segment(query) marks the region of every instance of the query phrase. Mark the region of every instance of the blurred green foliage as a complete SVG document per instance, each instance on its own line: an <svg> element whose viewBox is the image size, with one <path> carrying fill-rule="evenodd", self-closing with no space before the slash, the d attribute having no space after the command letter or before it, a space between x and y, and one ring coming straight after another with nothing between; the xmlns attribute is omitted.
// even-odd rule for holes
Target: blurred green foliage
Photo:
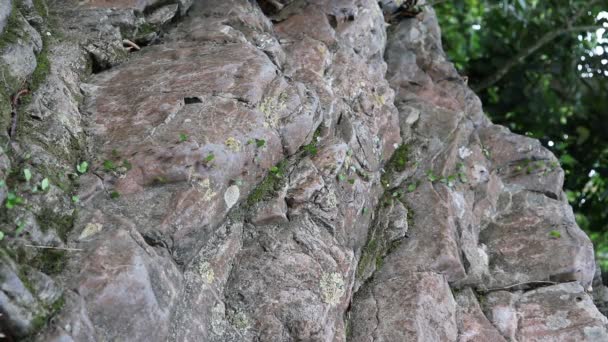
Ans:
<svg viewBox="0 0 608 342"><path fill-rule="evenodd" d="M442 29L444 49L462 74L468 76L470 85L481 97L486 112L495 122L509 127L512 131L539 139L558 156L566 174L565 188L567 197L575 212L578 224L588 232L596 247L596 252L604 270L608 270L608 0L452 0L438 3L434 6Z"/></svg>

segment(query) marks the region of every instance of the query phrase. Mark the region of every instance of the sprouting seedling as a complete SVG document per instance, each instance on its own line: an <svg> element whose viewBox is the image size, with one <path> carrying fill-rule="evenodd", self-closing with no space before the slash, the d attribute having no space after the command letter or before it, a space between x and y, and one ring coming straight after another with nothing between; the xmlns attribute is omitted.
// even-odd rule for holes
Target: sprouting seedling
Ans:
<svg viewBox="0 0 608 342"><path fill-rule="evenodd" d="M417 186L417 183L415 182L408 184L407 190L408 192L412 192L416 190Z"/></svg>
<svg viewBox="0 0 608 342"><path fill-rule="evenodd" d="M354 178L350 178L349 180L348 178L348 182L352 185L354 185L355 181L355 179Z"/></svg>
<svg viewBox="0 0 608 342"><path fill-rule="evenodd" d="M561 238L561 234L560 232L556 230L552 230L549 234L551 237L556 238Z"/></svg>
<svg viewBox="0 0 608 342"><path fill-rule="evenodd" d="M116 168L115 164L111 161L109 160L105 160L103 163L103 167L105 171L114 171Z"/></svg>
<svg viewBox="0 0 608 342"><path fill-rule="evenodd" d="M338 177L339 180L342 181L346 180L346 175L342 174L339 174Z"/></svg>
<svg viewBox="0 0 608 342"><path fill-rule="evenodd" d="M49 189L50 184L48 178L44 178L41 182L40 187L42 191L45 191Z"/></svg>
<svg viewBox="0 0 608 342"><path fill-rule="evenodd" d="M428 170L427 173L427 178L430 182L434 182L438 180L437 176L436 176L432 170Z"/></svg>
<svg viewBox="0 0 608 342"><path fill-rule="evenodd" d="M214 154L213 153L210 153L204 158L204 162L207 163L208 163L214 160L215 158Z"/></svg>
<svg viewBox="0 0 608 342"><path fill-rule="evenodd" d="M26 182L29 183L32 177L31 171L27 168L23 170L24 177Z"/></svg>
<svg viewBox="0 0 608 342"><path fill-rule="evenodd" d="M0 241L2 241L3 240L5 236L4 232L0 231Z"/></svg>
<svg viewBox="0 0 608 342"><path fill-rule="evenodd" d="M458 174L459 180L463 183L468 183L468 179L465 173L463 172L459 172Z"/></svg>
<svg viewBox="0 0 608 342"><path fill-rule="evenodd" d="M15 192L9 192L7 195L6 201L5 205L7 209L11 209L17 205L23 204L24 203L24 199L16 194Z"/></svg>
<svg viewBox="0 0 608 342"><path fill-rule="evenodd" d="M179 141L182 142L186 142L188 139L188 135L184 133L180 133L179 136Z"/></svg>
<svg viewBox="0 0 608 342"><path fill-rule="evenodd" d="M76 166L76 171L77 169L78 173L83 174L87 172L88 168L89 165L87 161L84 161L82 162Z"/></svg>
<svg viewBox="0 0 608 342"><path fill-rule="evenodd" d="M275 174L279 173L279 168L277 166L273 166L268 170L272 173Z"/></svg>
<svg viewBox="0 0 608 342"><path fill-rule="evenodd" d="M25 228L25 222L23 221L18 221L20 222L16 222L16 226L17 226L15 231L15 235L19 235Z"/></svg>
<svg viewBox="0 0 608 342"><path fill-rule="evenodd" d="M266 141L263 139L255 139L255 141L256 147L261 148L259 147L264 147L266 145Z"/></svg>
<svg viewBox="0 0 608 342"><path fill-rule="evenodd" d="M79 196L75 195L74 194L71 198L72 202L74 203L78 203L79 201Z"/></svg>
<svg viewBox="0 0 608 342"><path fill-rule="evenodd" d="M110 198L112 199L116 199L120 197L120 193L116 191L112 191L110 194Z"/></svg>

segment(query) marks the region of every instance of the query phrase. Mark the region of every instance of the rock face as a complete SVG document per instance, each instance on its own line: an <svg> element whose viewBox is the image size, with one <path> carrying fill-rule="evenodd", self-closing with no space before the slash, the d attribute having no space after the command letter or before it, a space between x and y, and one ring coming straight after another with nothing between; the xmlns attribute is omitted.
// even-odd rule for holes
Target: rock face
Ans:
<svg viewBox="0 0 608 342"><path fill-rule="evenodd" d="M9 76L0 95L4 132L10 151L1 152L0 174L5 180L0 276L0 333L9 338L57 341L607 341L608 321L593 304L603 307L603 287L590 292L596 269L591 241L578 227L562 190L564 174L556 158L537 141L514 134L485 118L479 101L443 54L437 19L429 6L418 16L387 26L383 16L400 2L363 0L255 1L246 0L33 2L13 0L15 6L0 9L0 23L22 23L0 35L0 59Z"/></svg>

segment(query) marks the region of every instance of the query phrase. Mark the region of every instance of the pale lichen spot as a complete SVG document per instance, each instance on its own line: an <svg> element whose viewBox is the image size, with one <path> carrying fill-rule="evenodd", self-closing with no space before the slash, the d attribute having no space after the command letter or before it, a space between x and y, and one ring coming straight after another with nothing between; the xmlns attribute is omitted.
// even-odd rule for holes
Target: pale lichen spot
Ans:
<svg viewBox="0 0 608 342"><path fill-rule="evenodd" d="M340 302L340 298L345 294L345 286L344 281L340 273L324 273L321 278L320 283L320 287L321 291L322 299L325 303L332 305L336 305Z"/></svg>
<svg viewBox="0 0 608 342"><path fill-rule="evenodd" d="M217 193L212 190L209 178L204 179L196 182L196 186L197 186L199 191L203 193L203 200L208 202L212 200L217 194Z"/></svg>
<svg viewBox="0 0 608 342"><path fill-rule="evenodd" d="M241 151L241 142L237 140L237 139L233 137L230 137L226 139L225 144L229 150L234 151L232 152L237 152Z"/></svg>
<svg viewBox="0 0 608 342"><path fill-rule="evenodd" d="M270 97L264 99L260 104L258 108L264 115L265 121L264 126L267 127L278 128L280 118L279 111L284 109L286 107L285 102L287 97L282 94L277 99Z"/></svg>
<svg viewBox="0 0 608 342"><path fill-rule="evenodd" d="M231 322L234 327L240 330L246 330L250 327L251 323L249 319L246 314L242 311L241 310L237 310L237 311L232 314L234 315L231 315Z"/></svg>
<svg viewBox="0 0 608 342"><path fill-rule="evenodd" d="M87 223L85 227L81 233L78 239L81 240L88 238L102 231L103 227L103 225L99 223Z"/></svg>
<svg viewBox="0 0 608 342"><path fill-rule="evenodd" d="M228 188L224 194L224 198L226 205L227 209L231 208L237 203L240 196L240 191L238 186L237 185L233 185L229 187Z"/></svg>
<svg viewBox="0 0 608 342"><path fill-rule="evenodd" d="M219 302L212 308L211 321L211 330L217 335L223 335L226 327L225 322L225 307L223 302Z"/></svg>
<svg viewBox="0 0 608 342"><path fill-rule="evenodd" d="M207 284L211 284L215 280L215 276L214 271L212 267L209 263L205 261L200 263L197 270L199 275L203 281Z"/></svg>

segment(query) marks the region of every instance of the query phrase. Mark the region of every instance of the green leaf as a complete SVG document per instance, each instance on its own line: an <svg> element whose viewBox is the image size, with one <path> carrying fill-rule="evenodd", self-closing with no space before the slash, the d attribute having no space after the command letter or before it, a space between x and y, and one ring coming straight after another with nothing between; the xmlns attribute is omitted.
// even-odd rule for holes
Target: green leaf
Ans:
<svg viewBox="0 0 608 342"><path fill-rule="evenodd" d="M555 238L561 238L561 233L559 231L553 230L548 234L552 237Z"/></svg>
<svg viewBox="0 0 608 342"><path fill-rule="evenodd" d="M188 139L188 135L184 134L185 133L180 133L179 136L179 141L182 142L186 142Z"/></svg>
<svg viewBox="0 0 608 342"><path fill-rule="evenodd" d="M276 173L275 174L279 172L279 168L277 166L273 166L268 170L272 173Z"/></svg>
<svg viewBox="0 0 608 342"><path fill-rule="evenodd" d="M346 176L343 174L339 174L338 177L339 180L342 181L346 180Z"/></svg>
<svg viewBox="0 0 608 342"><path fill-rule="evenodd" d="M427 178L430 182L434 182L438 180L437 176L435 176L432 170L428 170L427 173Z"/></svg>
<svg viewBox="0 0 608 342"><path fill-rule="evenodd" d="M0 241L2 241L3 240L5 236L4 232L0 231Z"/></svg>
<svg viewBox="0 0 608 342"><path fill-rule="evenodd" d="M410 183L407 188L408 193L409 192L412 192L416 190L417 186L417 184L415 183Z"/></svg>
<svg viewBox="0 0 608 342"><path fill-rule="evenodd" d="M116 191L112 191L110 194L110 198L112 199L116 199L120 197L120 193Z"/></svg>
<svg viewBox="0 0 608 342"><path fill-rule="evenodd" d="M348 181L352 186L355 182L355 179L351 178L352 179L348 179Z"/></svg>
<svg viewBox="0 0 608 342"><path fill-rule="evenodd" d="M264 139L255 139L256 147L260 148L261 147L265 146L266 142Z"/></svg>
<svg viewBox="0 0 608 342"><path fill-rule="evenodd" d="M82 162L76 166L77 171L82 174L86 173L89 165L87 161L84 161Z"/></svg>
<svg viewBox="0 0 608 342"><path fill-rule="evenodd" d="M214 160L215 158L214 154L213 153L209 153L207 156L206 158L205 156L204 162L207 163L208 163Z"/></svg>
<svg viewBox="0 0 608 342"><path fill-rule="evenodd" d="M27 168L23 170L23 174L24 174L25 181L29 183L30 179L31 181L32 176L31 171Z"/></svg>
<svg viewBox="0 0 608 342"><path fill-rule="evenodd" d="M79 196L73 195L71 198L72 202L74 203L78 203L79 201Z"/></svg>
<svg viewBox="0 0 608 342"><path fill-rule="evenodd" d="M48 178L44 178L41 182L40 187L42 191L46 191L49 187L49 182Z"/></svg>
<svg viewBox="0 0 608 342"><path fill-rule="evenodd" d="M109 160L105 160L103 163L103 167L105 171L114 171L116 168L115 164L111 161Z"/></svg>
<svg viewBox="0 0 608 342"><path fill-rule="evenodd" d="M25 222L21 221L17 223L17 227L15 231L15 235L18 235L24 230L25 226Z"/></svg>

